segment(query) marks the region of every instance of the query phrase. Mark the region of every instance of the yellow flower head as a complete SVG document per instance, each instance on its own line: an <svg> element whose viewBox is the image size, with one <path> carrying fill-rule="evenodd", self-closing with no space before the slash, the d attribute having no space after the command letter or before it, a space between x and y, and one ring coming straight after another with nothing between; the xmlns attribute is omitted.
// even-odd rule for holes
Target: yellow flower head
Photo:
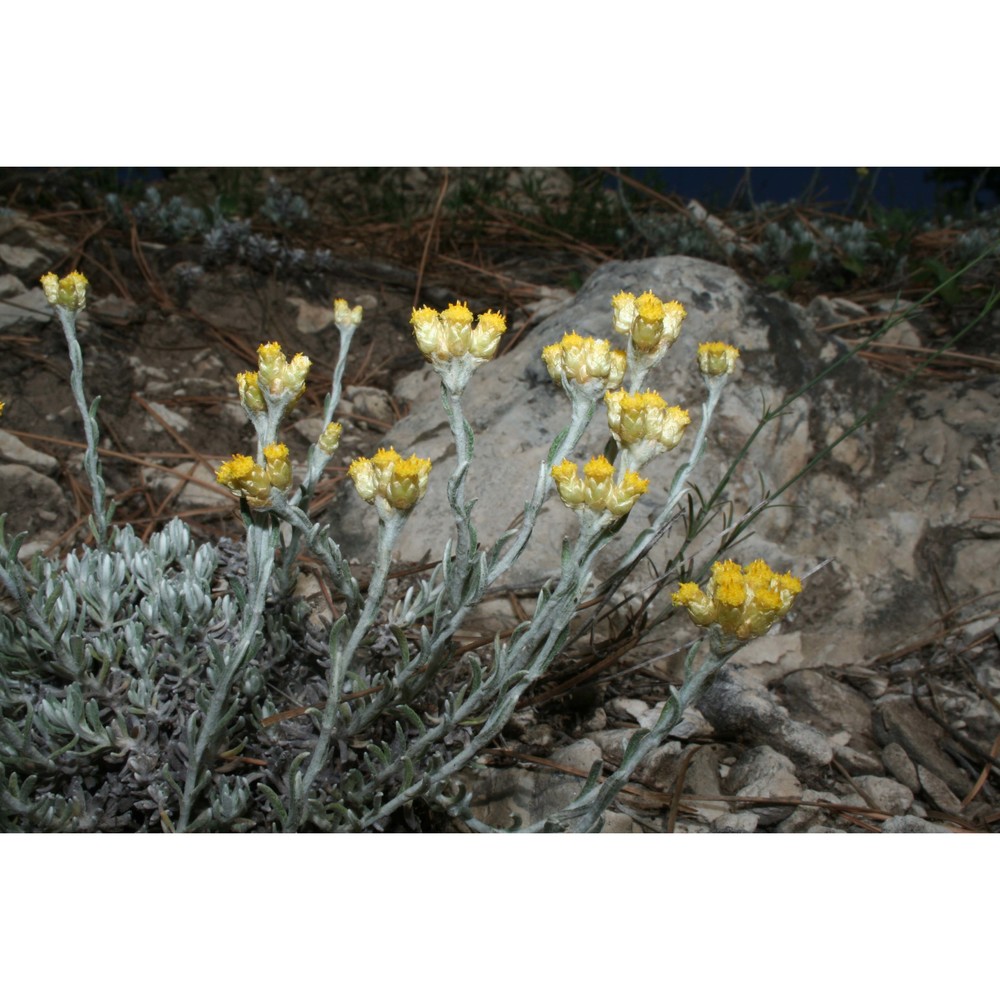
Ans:
<svg viewBox="0 0 1000 1000"><path fill-rule="evenodd" d="M408 511L426 494L432 462L419 458L415 454L405 459L394 449L379 449L372 459L360 458L351 463L348 472L361 498L370 503L381 502L398 511Z"/></svg>
<svg viewBox="0 0 1000 1000"><path fill-rule="evenodd" d="M615 485L610 492L606 502L607 510L616 517L620 517L630 512L638 498L648 490L649 481L642 478L634 471L627 471L619 484Z"/></svg>
<svg viewBox="0 0 1000 1000"><path fill-rule="evenodd" d="M266 470L253 461L248 455L233 455L231 460L222 464L217 471L217 481L228 488L237 497L244 497L250 506L258 509L268 506L270 498L271 481Z"/></svg>
<svg viewBox="0 0 1000 1000"><path fill-rule="evenodd" d="M281 443L276 443L264 447L263 451L266 460L268 477L272 486L283 491L287 489L291 482L292 470L287 446Z"/></svg>
<svg viewBox="0 0 1000 1000"><path fill-rule="evenodd" d="M473 315L466 303L454 303L440 313L428 306L412 310L411 323L419 349L431 363L443 364L452 360L470 358L476 363L491 360L495 355L500 337L506 330L506 321L502 315L489 311L480 315L476 327L472 325Z"/></svg>
<svg viewBox="0 0 1000 1000"><path fill-rule="evenodd" d="M602 456L598 456L585 463L583 479L578 475L576 463L566 460L553 467L551 472L561 499L569 508L578 510L585 507L597 514L607 511L616 517L622 517L630 511L635 502L648 488L648 480L641 479L635 472L627 471L619 484L614 482L614 467Z"/></svg>
<svg viewBox="0 0 1000 1000"><path fill-rule="evenodd" d="M547 346L542 350L542 356L550 375L555 383L561 385L563 376L569 381L582 385L598 383L605 389L614 389L621 385L625 373L626 363L625 352L611 349L609 341L582 337L574 331L565 334L560 343Z"/></svg>
<svg viewBox="0 0 1000 1000"><path fill-rule="evenodd" d="M261 382L266 386L271 396L280 397L289 393L293 403L301 397L305 390L305 378L311 366L311 360L300 352L289 362L277 341L258 346L258 377L256 381L258 388Z"/></svg>
<svg viewBox="0 0 1000 1000"><path fill-rule="evenodd" d="M719 342L701 343L698 348L698 365L703 374L710 377L728 376L734 373L736 360L739 356L739 351L735 347Z"/></svg>
<svg viewBox="0 0 1000 1000"><path fill-rule="evenodd" d="M2 415L4 407L5 404L2 402L0 402L0 415Z"/></svg>
<svg viewBox="0 0 1000 1000"><path fill-rule="evenodd" d="M641 354L650 356L647 363L655 363L667 348L675 342L680 333L681 324L686 315L684 307L677 301L664 302L650 290L637 297L630 293L622 291L612 298L613 318L613 327L616 332L630 337L633 349Z"/></svg>
<svg viewBox="0 0 1000 1000"><path fill-rule="evenodd" d="M363 317L363 311L362 306L358 305L351 309L346 299L340 298L336 298L333 303L334 309L334 321L338 328L350 327L355 328L360 325Z"/></svg>
<svg viewBox="0 0 1000 1000"><path fill-rule="evenodd" d="M618 444L627 448L645 441L657 445L657 451L673 449L679 444L685 429L690 423L689 412L675 406L669 407L656 391L628 393L624 390L605 393L609 428Z"/></svg>
<svg viewBox="0 0 1000 1000"><path fill-rule="evenodd" d="M236 377L241 401L246 408L253 412L264 412L266 405L258 383L258 372L239 372Z"/></svg>
<svg viewBox="0 0 1000 1000"><path fill-rule="evenodd" d="M287 360L281 347L277 342L269 342L258 346L258 352L259 378L270 389L272 384L277 384L277 380L287 364ZM279 387L275 394L281 392Z"/></svg>
<svg viewBox="0 0 1000 1000"><path fill-rule="evenodd" d="M613 318L613 327L616 333L627 336L631 333L632 326L637 316L636 299L634 294L622 291L612 298Z"/></svg>
<svg viewBox="0 0 1000 1000"><path fill-rule="evenodd" d="M342 432L342 425L337 422L331 422L326 425L317 442L318 448L329 456L338 448Z"/></svg>
<svg viewBox="0 0 1000 1000"><path fill-rule="evenodd" d="M401 459L393 465L385 493L386 500L394 508L401 511L410 510L426 493L432 464L430 460L418 458L415 454L406 459Z"/></svg>
<svg viewBox="0 0 1000 1000"><path fill-rule="evenodd" d="M60 280L54 273L48 273L39 280L49 303L54 306L60 306L75 313L86 307L86 292L89 282L82 273L75 271Z"/></svg>
<svg viewBox="0 0 1000 1000"><path fill-rule="evenodd" d="M683 583L672 597L673 605L686 607L695 624L704 627L716 624L724 634L743 642L766 633L774 623L784 617L790 609L797 594L801 592L801 581L790 574L777 574L761 559L744 566L728 561L713 563L710 580L704 593L695 583Z"/></svg>

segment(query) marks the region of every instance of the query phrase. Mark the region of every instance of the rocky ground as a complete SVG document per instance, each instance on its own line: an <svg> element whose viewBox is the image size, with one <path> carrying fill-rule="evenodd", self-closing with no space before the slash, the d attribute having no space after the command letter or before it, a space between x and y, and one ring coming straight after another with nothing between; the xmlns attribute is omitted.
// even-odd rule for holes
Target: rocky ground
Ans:
<svg viewBox="0 0 1000 1000"><path fill-rule="evenodd" d="M232 376L253 364L257 343L271 339L313 358L313 380L288 443L305 454L336 355L330 300L335 293L365 307L341 406L343 464L388 440L401 450L419 447L446 479L450 442L442 432L435 388L412 345L407 318L416 298L439 307L459 297L508 314L510 348L482 372L469 396L479 460L468 491L480 499L483 541L503 529L523 501L510 483L525 482L559 426L561 401L546 383L537 350L567 330L610 336L608 298L621 287L680 299L690 312L674 366L656 388L697 415L698 385L685 366L697 340L727 339L742 349L740 378L725 401L698 484L708 491L758 424L762 399L773 406L816 376L901 305L890 296L811 295L794 302L719 264L671 254L631 261L578 241L546 242L487 219L458 264L434 208L400 233L314 216L306 239L276 222L256 241L231 230L207 239L144 234L134 222L72 203L42 211L16 204L0 214L0 397L6 404L0 431L0 508L9 511L8 531L30 531L25 551L64 551L84 540L87 504L79 419L69 395L64 341L36 282L40 273L81 268L93 282L92 302L80 322L89 393L100 395L104 469L123 518L147 534L178 513L208 538L239 534L231 497L213 481L217 463L252 443ZM800 605L780 631L747 647L641 771L608 820L608 829L627 831L988 831L1000 828L1000 661L998 545L997 324L994 317L979 329L967 356L908 383L879 412L785 492L733 554L744 561L760 556L807 579ZM566 803L596 760L615 765L631 732L656 718L692 635L669 611L668 588L655 581L674 553L667 546L622 592L620 606L595 610L545 685L530 693L500 741L468 774L480 818L505 827L514 815L529 822ZM775 491L899 385L908 370L952 332L939 313L922 308L889 333L881 349L851 359L794 403L761 434L722 498L736 518ZM473 645L530 613L531 603L573 521L550 504L530 551L463 639ZM324 482L313 513L337 519L348 552L363 566L374 529L365 507L344 488L342 464ZM418 567L443 544L448 522L435 515L435 487L402 543L401 566ZM326 175L309 176L302 195L322 203ZM702 559L719 543L717 525L691 557ZM367 210L363 184L351 203L359 218ZM535 179L561 198L558 174ZM668 455L651 500L670 483Z"/></svg>

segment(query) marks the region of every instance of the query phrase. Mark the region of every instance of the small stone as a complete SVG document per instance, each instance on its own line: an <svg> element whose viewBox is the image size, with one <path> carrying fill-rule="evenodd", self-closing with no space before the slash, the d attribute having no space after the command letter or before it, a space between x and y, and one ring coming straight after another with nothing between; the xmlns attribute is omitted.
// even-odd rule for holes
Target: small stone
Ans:
<svg viewBox="0 0 1000 1000"><path fill-rule="evenodd" d="M328 306L315 305L297 297L289 297L288 302L297 309L296 327L300 333L311 335L321 332L334 324L334 310Z"/></svg>
<svg viewBox="0 0 1000 1000"><path fill-rule="evenodd" d="M628 718L644 726L641 720L649 713L649 705L643 700L634 698L618 697L611 700L607 705L607 709L611 714L620 718Z"/></svg>
<svg viewBox="0 0 1000 1000"><path fill-rule="evenodd" d="M751 748L740 756L727 775L725 786L729 794L747 798L778 799L801 799L803 789L794 772L794 766L789 759L768 746ZM746 807L758 815L761 826L773 826L790 816L796 808L794 804L747 803Z"/></svg>
<svg viewBox="0 0 1000 1000"><path fill-rule="evenodd" d="M833 758L833 747L828 737L811 726L794 721L776 702L767 689L746 679L731 667L723 667L713 684L700 699L698 707L719 736L725 739L742 740L750 739L772 747L804 766L826 766Z"/></svg>
<svg viewBox="0 0 1000 1000"><path fill-rule="evenodd" d="M7 336L32 335L55 319L52 309L49 305L42 288L32 288L23 294L0 300L0 333Z"/></svg>
<svg viewBox="0 0 1000 1000"><path fill-rule="evenodd" d="M88 303L88 310L93 317L100 322L113 326L124 327L139 321L143 315L143 309L134 302L116 295L107 295L99 299Z"/></svg>
<svg viewBox="0 0 1000 1000"><path fill-rule="evenodd" d="M685 750L683 744L677 741L672 741L665 744L654 751L644 760L637 770L637 777L646 784L660 791L666 791L672 788L675 782Z"/></svg>
<svg viewBox="0 0 1000 1000"><path fill-rule="evenodd" d="M617 767L622 761L624 754L624 748L635 733L635 729L616 728L592 732L588 738L594 741L601 749L604 759L613 767Z"/></svg>
<svg viewBox="0 0 1000 1000"><path fill-rule="evenodd" d="M36 249L29 247L23 247L0 244L0 261L9 272L26 279L35 276L39 276L48 269L46 256Z"/></svg>
<svg viewBox="0 0 1000 1000"><path fill-rule="evenodd" d="M948 786L946 782L932 771L918 763L917 770L921 785L928 796L936 807L944 812L957 814L962 812L961 802Z"/></svg>
<svg viewBox="0 0 1000 1000"><path fill-rule="evenodd" d="M882 833L947 833L951 832L948 828L940 824L936 824L913 816L895 816L883 822Z"/></svg>
<svg viewBox="0 0 1000 1000"><path fill-rule="evenodd" d="M914 762L930 770L947 784L954 794L965 794L969 784L968 779L944 752L941 747L949 738L945 730L925 714L909 698L895 698L885 700L876 706L873 716L875 736L883 746L893 742L899 743Z"/></svg>
<svg viewBox="0 0 1000 1000"><path fill-rule="evenodd" d="M12 274L4 274L0 276L0 299L7 299L25 293L27 290L25 285L19 278Z"/></svg>
<svg viewBox="0 0 1000 1000"><path fill-rule="evenodd" d="M26 446L13 434L0 430L0 457L7 463L23 465L45 475L54 475L58 468L58 461L53 457Z"/></svg>
<svg viewBox="0 0 1000 1000"><path fill-rule="evenodd" d="M847 685L825 675L818 670L800 670L786 677L783 682L781 690L783 703L797 718L808 722L822 732L830 734L840 729L868 736L872 735L871 706L865 697Z"/></svg>
<svg viewBox="0 0 1000 1000"><path fill-rule="evenodd" d="M710 825L711 831L717 833L755 833L761 818L756 813L749 811L741 812L724 814L715 818Z"/></svg>
<svg viewBox="0 0 1000 1000"><path fill-rule="evenodd" d="M856 785L878 810L894 815L903 815L909 810L913 802L913 792L903 784L890 778L873 775L863 775L854 779Z"/></svg>
<svg viewBox="0 0 1000 1000"><path fill-rule="evenodd" d="M629 817L613 810L609 809L604 812L603 817L603 825L600 832L617 834L626 833L641 833L645 831Z"/></svg>
<svg viewBox="0 0 1000 1000"><path fill-rule="evenodd" d="M586 777L594 763L603 759L601 748L592 740L585 738L577 741L570 745L559 749L553 752L550 759L553 761L578 770Z"/></svg>
<svg viewBox="0 0 1000 1000"><path fill-rule="evenodd" d="M835 746L834 759L851 775L870 775L883 773L883 766L879 759L870 754L847 745Z"/></svg>
<svg viewBox="0 0 1000 1000"><path fill-rule="evenodd" d="M916 768L904 749L897 743L888 743L882 750L881 759L887 770L913 793L920 792L920 783Z"/></svg>
<svg viewBox="0 0 1000 1000"><path fill-rule="evenodd" d="M582 722L580 727L581 731L589 733L601 731L605 729L607 725L607 715L605 709L599 706Z"/></svg>
<svg viewBox="0 0 1000 1000"><path fill-rule="evenodd" d="M821 826L829 821L829 813L823 809L803 804L796 807L793 812L776 827L776 832L783 833L806 832L814 832L817 826ZM822 800L831 804L839 804L842 800L836 795L829 792L820 792L814 789L806 788L801 795L802 803L818 802Z"/></svg>

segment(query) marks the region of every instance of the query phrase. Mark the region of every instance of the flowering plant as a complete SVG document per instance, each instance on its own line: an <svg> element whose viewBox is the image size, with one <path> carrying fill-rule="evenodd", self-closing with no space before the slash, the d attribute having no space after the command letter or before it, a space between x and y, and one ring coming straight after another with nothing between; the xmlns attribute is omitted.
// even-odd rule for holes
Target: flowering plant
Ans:
<svg viewBox="0 0 1000 1000"><path fill-rule="evenodd" d="M464 489L476 439L463 411L475 371L496 356L506 329L504 316L489 310L476 317L465 303L415 309L410 320L417 346L441 379L442 402L455 443L456 463L446 486L455 531L430 575L388 600L393 548L436 473L428 459L387 446L350 462L347 472L358 498L375 509L379 534L366 587L343 556L330 526L312 520L308 502L339 444L343 427L335 420L347 355L363 311L338 298L333 307L341 343L318 437L299 466L280 436L283 421L303 397L312 362L271 342L259 346L257 370L235 374L235 389L257 440L254 454L236 454L218 466L217 479L237 500L245 533L243 569L220 596L213 588L221 556L211 544L194 549L187 527L177 520L143 544L128 527L115 527L97 455L96 407L85 398L75 317L86 305L87 279L76 272L63 279L47 274L41 283L66 333L72 368L71 383L87 437L85 465L93 496L92 547L59 563L38 559L29 569L16 557L23 535L6 543L0 526L0 584L17 603L21 617L0 616L0 800L7 828L367 830L419 825L418 809L442 812L484 831L458 778L504 729L528 687L544 676L569 639L572 624L589 593L596 560L648 492L652 461L687 444L692 416L644 385L681 333L685 309L650 292L613 297L610 323L625 347L570 332L542 353L553 384L570 399L568 422L540 467L520 523L483 548ZM595 830L636 767L666 736L732 653L783 619L802 587L798 579L756 560L742 567L729 560L714 564L707 582L682 581L672 598L708 636L708 651L699 664L697 642L657 723L630 740L620 765L603 777L596 767L573 803L531 829ZM539 591L533 617L493 643L490 655L456 654L455 637L464 620L520 556L552 491L579 517L576 538L564 542L559 574ZM619 561L619 573L627 573L674 517L701 454L718 399L736 370L737 348L713 342L697 352L708 394L687 457L676 463L667 500ZM309 550L333 596L334 619L320 636L293 596L303 550ZM281 665L296 652L316 667L305 706L281 710L272 699L281 684ZM609 441L604 453L578 462L571 459L600 404L606 407Z"/></svg>

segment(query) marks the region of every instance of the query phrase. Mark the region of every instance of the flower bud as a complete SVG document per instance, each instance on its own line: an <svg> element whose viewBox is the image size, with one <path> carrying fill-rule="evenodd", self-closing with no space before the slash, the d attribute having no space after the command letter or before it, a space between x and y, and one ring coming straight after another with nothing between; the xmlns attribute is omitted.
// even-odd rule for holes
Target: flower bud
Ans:
<svg viewBox="0 0 1000 1000"><path fill-rule="evenodd" d="M707 377L730 376L735 370L736 359L740 356L738 349L720 342L702 343L698 348L698 364L701 371Z"/></svg>

